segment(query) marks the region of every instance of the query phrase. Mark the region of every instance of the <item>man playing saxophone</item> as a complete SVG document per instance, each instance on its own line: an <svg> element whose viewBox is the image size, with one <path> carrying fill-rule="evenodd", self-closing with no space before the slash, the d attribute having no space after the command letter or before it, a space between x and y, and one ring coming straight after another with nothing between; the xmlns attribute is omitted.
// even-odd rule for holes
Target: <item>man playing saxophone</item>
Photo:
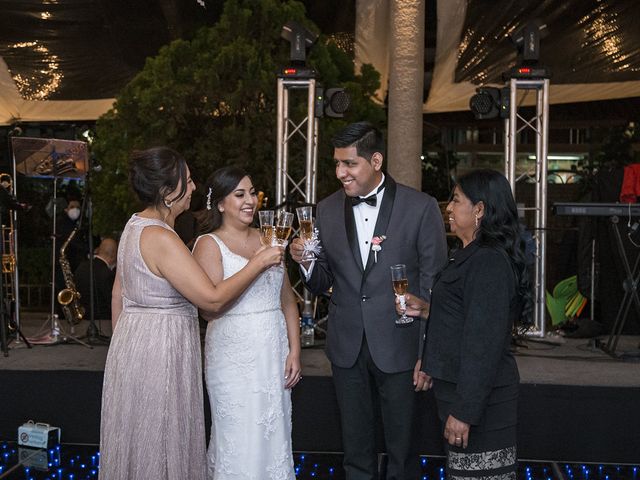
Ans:
<svg viewBox="0 0 640 480"><path fill-rule="evenodd" d="M63 317L76 323L80 320L78 317L80 305L77 298L71 296L71 291L77 291L73 277L73 273L88 254L88 249L85 232L79 226L81 211L80 201L76 199L69 199L66 207L58 218L56 228L56 270L55 281L56 291L68 306L66 309L60 302L56 302L56 311L61 319ZM71 318L68 317L71 310Z"/></svg>

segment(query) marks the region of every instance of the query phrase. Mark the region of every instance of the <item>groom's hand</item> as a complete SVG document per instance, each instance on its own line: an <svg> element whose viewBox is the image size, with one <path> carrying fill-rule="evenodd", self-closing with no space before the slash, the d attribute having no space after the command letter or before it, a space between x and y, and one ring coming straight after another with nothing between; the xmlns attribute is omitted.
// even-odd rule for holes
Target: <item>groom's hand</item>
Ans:
<svg viewBox="0 0 640 480"><path fill-rule="evenodd" d="M295 262L301 265L308 270L311 263L310 261L303 262L302 258L304 250L303 241L300 237L295 237L291 242L289 246L289 251L292 258Z"/></svg>

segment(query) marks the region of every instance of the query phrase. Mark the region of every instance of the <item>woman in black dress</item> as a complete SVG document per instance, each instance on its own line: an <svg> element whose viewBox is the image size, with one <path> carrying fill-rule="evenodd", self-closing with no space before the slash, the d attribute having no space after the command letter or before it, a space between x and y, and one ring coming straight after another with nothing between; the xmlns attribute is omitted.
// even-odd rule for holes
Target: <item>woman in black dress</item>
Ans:
<svg viewBox="0 0 640 480"><path fill-rule="evenodd" d="M512 327L531 306L530 282L525 257L525 243L521 235L516 206L509 184L502 174L489 170L478 170L460 178L447 209L451 230L462 243L461 247L451 255L448 264L435 279L430 305L414 295L407 295L407 315L429 317L422 370L432 379L448 455L447 478L454 479L490 478L516 479L516 441L517 401L519 378L517 366L510 350Z"/></svg>

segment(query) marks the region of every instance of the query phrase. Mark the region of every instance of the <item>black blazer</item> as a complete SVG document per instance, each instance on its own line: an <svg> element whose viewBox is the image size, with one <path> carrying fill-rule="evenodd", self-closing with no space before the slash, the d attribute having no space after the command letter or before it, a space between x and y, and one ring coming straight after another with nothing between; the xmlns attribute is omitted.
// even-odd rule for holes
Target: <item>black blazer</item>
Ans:
<svg viewBox="0 0 640 480"><path fill-rule="evenodd" d="M111 319L111 294L115 278L115 274L101 258L93 257L94 291L94 318L98 320ZM81 296L80 301L81 305L85 308L85 318L89 319L90 313L90 267L88 259L81 263L74 273L74 278L77 289Z"/></svg>
<svg viewBox="0 0 640 480"><path fill-rule="evenodd" d="M352 204L342 189L318 203L316 218L322 248L306 286L315 294L322 293L333 287L329 309L327 341L327 356L334 365L344 368L352 367L359 354L364 333L372 357L377 367L388 374L413 369L418 359L424 331L419 320L401 328L395 325L396 313L390 266L400 263L406 264L410 293L427 297L435 275L446 261L446 243L443 220L436 200L426 194L396 183L387 175L384 193L373 236L386 235L376 260L371 251L366 266L362 265Z"/></svg>
<svg viewBox="0 0 640 480"><path fill-rule="evenodd" d="M517 384L519 380L518 368L510 350L512 326L520 310L515 274L510 260L504 252L493 248L479 246L474 242L451 256L447 265L437 276L433 286L431 307L422 369L434 378L457 384L456 393L450 412L454 417L471 424L478 424L494 387Z"/></svg>

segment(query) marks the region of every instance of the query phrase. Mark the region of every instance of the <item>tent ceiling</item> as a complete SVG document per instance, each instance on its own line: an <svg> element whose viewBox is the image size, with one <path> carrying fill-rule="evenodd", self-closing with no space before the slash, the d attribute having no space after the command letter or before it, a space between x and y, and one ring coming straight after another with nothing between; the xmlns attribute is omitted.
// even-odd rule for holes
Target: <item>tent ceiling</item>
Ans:
<svg viewBox="0 0 640 480"><path fill-rule="evenodd" d="M195 0L0 0L0 55L5 62L0 61L0 125L23 121L92 120L109 109L117 92L143 67L145 59L173 38L189 38L198 27L215 24L222 8L223 1L207 0L204 10ZM640 30L634 27L634 21L640 17L640 3L635 0L575 0L551 1L529 0L489 2L485 0L427 0L427 42L436 42L435 50L428 45L425 64L427 82L431 79L430 92L423 109L427 113L467 110L469 98L480 83L501 83L499 74L515 64L515 50L505 35L533 18L540 18L547 26L548 36L542 40L541 60L552 69L551 103L570 103L634 97L640 96ZM387 47L389 43L387 0L305 0L309 16L326 33L357 30L368 31L367 35L356 39L356 61L371 63L387 78L388 66Z"/></svg>
<svg viewBox="0 0 640 480"><path fill-rule="evenodd" d="M573 0L553 1L527 0L490 2L486 0L437 0L437 30L435 59L429 95L424 107L425 113L468 110L468 100L480 84L502 85L501 74L516 65L516 49L506 35L524 26L527 22L537 18L546 26L547 36L541 40L540 63L550 67L552 73L550 95L550 103L569 103L624 98L640 96L640 32L634 23L640 16L640 3L635 0ZM389 42L389 32L381 29L382 35L357 35L356 44L357 62L362 63L373 63L386 79L389 65L385 47ZM362 0L368 8L359 10L359 31L368 32L371 26L383 24L388 15L386 0ZM525 104L533 103L534 97L530 95Z"/></svg>

